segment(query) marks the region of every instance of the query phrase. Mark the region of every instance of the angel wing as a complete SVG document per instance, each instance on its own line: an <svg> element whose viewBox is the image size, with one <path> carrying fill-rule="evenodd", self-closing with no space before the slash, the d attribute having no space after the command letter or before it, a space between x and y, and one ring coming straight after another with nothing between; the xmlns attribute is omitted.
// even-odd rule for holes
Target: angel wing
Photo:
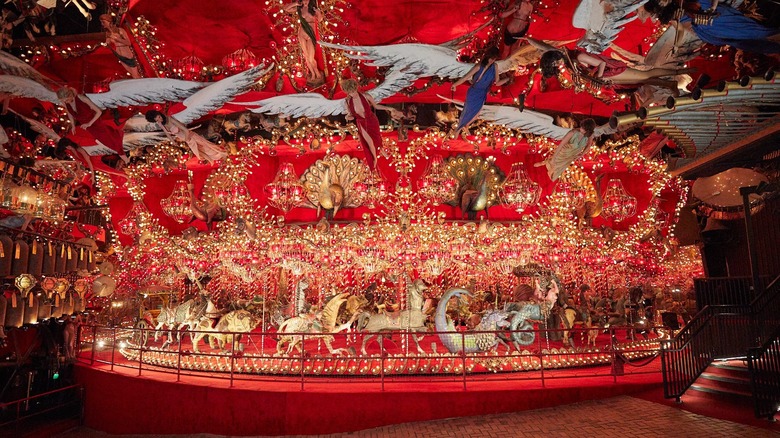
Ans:
<svg viewBox="0 0 780 438"><path fill-rule="evenodd" d="M49 88L54 87L55 82L40 73L31 66L10 54L4 51L0 51L0 70L7 75L11 75L30 79L41 84L46 84Z"/></svg>
<svg viewBox="0 0 780 438"><path fill-rule="evenodd" d="M190 96L197 91L209 85L209 83L197 82L163 78L148 78L144 79L134 79L114 81L109 84L110 90L106 92L96 93L87 93L86 96L96 105L102 109L130 106L142 106L154 103L171 102L178 102Z"/></svg>
<svg viewBox="0 0 780 438"><path fill-rule="evenodd" d="M611 42L615 40L622 30L624 25L634 20L638 16L630 15L649 0L612 0L608 1L598 0L581 0L573 15L572 22L574 27L586 30L585 35L578 41L578 46L591 53L601 53L606 50Z"/></svg>
<svg viewBox="0 0 780 438"><path fill-rule="evenodd" d="M544 136L557 140L563 138L569 130L554 124L554 119L549 115L529 110L520 111L517 107L491 105L484 105L478 116L481 119L504 125L514 129L519 129L526 132Z"/></svg>
<svg viewBox="0 0 780 438"><path fill-rule="evenodd" d="M301 93L299 94L283 95L252 102L242 102L242 105L253 106L259 107L249 110L255 113L272 114L282 114L296 118L303 117L316 118L314 117L334 116L348 113L345 99L330 100L319 94L315 93Z"/></svg>
<svg viewBox="0 0 780 438"><path fill-rule="evenodd" d="M226 78L211 84L187 98L183 102L185 109L174 114L173 115L176 119L186 125L219 108L236 96L245 92L274 66L272 65L267 67L263 66L257 66L238 74Z"/></svg>
<svg viewBox="0 0 780 438"><path fill-rule="evenodd" d="M38 82L34 80L25 77L9 75L4 75L0 77L0 93L9 94L14 96L30 98L36 99L42 101L47 101L56 104L60 104L55 92Z"/></svg>
<svg viewBox="0 0 780 438"><path fill-rule="evenodd" d="M48 139L55 141L59 141L61 138L59 135L46 125L38 121L25 116L18 113L12 109L8 109L19 118L23 120L30 125L31 129L36 132L43 135Z"/></svg>
<svg viewBox="0 0 780 438"><path fill-rule="evenodd" d="M125 132L123 139L123 150L128 151L142 147L156 145L166 140L168 138L161 131L153 132L148 132L135 131L131 132ZM116 153L112 151L111 153Z"/></svg>
<svg viewBox="0 0 780 438"><path fill-rule="evenodd" d="M697 56L699 50L703 44L702 40L698 38L695 33L682 30L684 34L680 40L677 39L677 31L676 26L669 26L663 34L658 39L645 57L644 63L656 67L675 68L683 63L692 59ZM674 46L677 41L677 47Z"/></svg>

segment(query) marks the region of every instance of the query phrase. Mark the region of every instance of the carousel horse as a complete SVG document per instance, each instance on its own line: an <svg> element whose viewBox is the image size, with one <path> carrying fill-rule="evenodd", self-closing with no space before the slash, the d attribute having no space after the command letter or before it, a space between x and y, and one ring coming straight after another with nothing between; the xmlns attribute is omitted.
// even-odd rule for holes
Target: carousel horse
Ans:
<svg viewBox="0 0 780 438"><path fill-rule="evenodd" d="M387 312L372 314L365 312L360 315L358 326L359 330L365 332L361 349L362 354L367 355L366 346L370 340L376 336L379 336L381 347L381 339L384 332L404 330L412 332L424 332L428 330L425 325L426 317L422 310L424 305L423 292L427 287L421 279L416 280L408 283L407 290L409 295L408 304L408 308L397 312ZM417 336L412 336L419 353L425 353L421 347Z"/></svg>
<svg viewBox="0 0 780 438"><path fill-rule="evenodd" d="M581 325L586 328L585 332L587 332L587 344L595 346L596 339L598 334L598 329L594 328L592 315L589 310L572 307L566 307L561 313L562 325L564 329L563 334L563 344L565 345L574 346L570 336L570 331L577 325Z"/></svg>
<svg viewBox="0 0 780 438"><path fill-rule="evenodd" d="M174 338L173 333L177 333L175 339L178 339L179 332L186 326L191 330L195 329L199 325L202 318L205 317L211 318L220 314L208 294L201 293L199 296L186 301L173 308L164 308L158 316L157 323L155 327L155 341L157 340L161 329L167 326L168 330L168 336L162 348L165 348L173 342Z"/></svg>
<svg viewBox="0 0 780 438"><path fill-rule="evenodd" d="M334 337L329 333L337 333L349 329L357 315L348 322L337 326L336 323L340 308L347 300L348 293L342 293L331 298L321 312L304 314L288 319L281 324L277 332L282 334L277 342L277 356L282 355L283 345L288 344L285 354L290 355L295 347L302 354L303 334L309 334L324 342L331 355L335 355L346 352L345 348L333 349L332 344Z"/></svg>
<svg viewBox="0 0 780 438"><path fill-rule="evenodd" d="M249 333L259 325L260 321L257 317L248 311L244 310L236 310L228 313L220 318L215 327L211 328L211 319L205 316L200 319L196 327L196 332L192 337L193 351L197 353L199 341L205 336L209 335L209 346L213 349L218 347L223 351L228 344L233 344L234 333L238 342L242 333Z"/></svg>

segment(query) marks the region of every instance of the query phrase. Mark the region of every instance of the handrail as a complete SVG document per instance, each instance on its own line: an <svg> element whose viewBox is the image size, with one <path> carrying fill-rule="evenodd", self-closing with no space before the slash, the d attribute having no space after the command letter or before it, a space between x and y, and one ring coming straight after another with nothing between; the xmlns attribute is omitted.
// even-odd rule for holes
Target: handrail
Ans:
<svg viewBox="0 0 780 438"><path fill-rule="evenodd" d="M63 409L75 403L79 404L83 402L83 385L79 384L72 385L8 402L0 402L0 412L7 414L13 414L13 418L7 419L0 415L0 427L7 427L16 423L18 429L20 423L28 419L48 413L59 409ZM28 405L31 401L48 397L56 394L69 392L67 391L76 391L75 395L67 400L63 400L41 409L25 414L21 412L22 405ZM80 420L83 412L80 407L73 416ZM16 405L15 409L11 408Z"/></svg>
<svg viewBox="0 0 780 438"><path fill-rule="evenodd" d="M780 327L777 327L772 335L759 347L749 349L747 357L748 368L750 376L752 393L754 402L754 411L757 418L765 417L771 420L777 412L777 408L780 403Z"/></svg>
<svg viewBox="0 0 780 438"><path fill-rule="evenodd" d="M662 369L664 384L664 397L669 398L680 398L716 357L740 356L746 354L749 348L762 344L766 330L777 326L768 323L780 313L780 284L777 277L757 296L746 305L739 304L707 305L672 339L661 344Z"/></svg>

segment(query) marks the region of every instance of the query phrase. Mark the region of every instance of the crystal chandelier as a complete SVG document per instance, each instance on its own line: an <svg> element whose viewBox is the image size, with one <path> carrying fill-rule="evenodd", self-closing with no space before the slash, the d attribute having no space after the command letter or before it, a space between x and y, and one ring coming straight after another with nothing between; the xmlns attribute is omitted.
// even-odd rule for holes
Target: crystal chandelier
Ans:
<svg viewBox="0 0 780 438"><path fill-rule="evenodd" d="M419 186L418 193L425 198L431 201L433 205L438 205L446 202L452 199L455 195L454 191L457 185L457 181L449 173L443 164L443 160L441 156L434 156L431 161L428 168L425 173L420 179L418 185Z"/></svg>
<svg viewBox="0 0 780 438"><path fill-rule="evenodd" d="M179 60L175 65L175 69L174 69L180 78L186 80L197 80L202 77L205 63L198 57L193 55L191 55Z"/></svg>
<svg viewBox="0 0 780 438"><path fill-rule="evenodd" d="M576 183L566 181L562 181L557 184L557 191L567 198L572 207L579 208L583 206L587 197L587 190L582 186Z"/></svg>
<svg viewBox="0 0 780 438"><path fill-rule="evenodd" d="M358 248L355 252L354 259L364 270L367 274L371 274L383 271L389 266L389 262L384 250L377 247L366 247L362 248Z"/></svg>
<svg viewBox="0 0 780 438"><path fill-rule="evenodd" d="M451 259L451 254L440 247L436 246L426 251L423 251L421 255L424 260L424 265L425 267L431 275L437 276L441 275L450 263Z"/></svg>
<svg viewBox="0 0 780 438"><path fill-rule="evenodd" d="M140 224L143 219L142 214L147 212L145 205L141 202L135 202L126 216L118 222L119 230L123 235L134 236L140 232Z"/></svg>
<svg viewBox="0 0 780 438"><path fill-rule="evenodd" d="M608 182L607 189L603 198L603 209L602 213L605 217L612 218L616 221L621 221L636 214L637 202L636 198L626 192L620 179L612 179Z"/></svg>
<svg viewBox="0 0 780 438"><path fill-rule="evenodd" d="M180 224L182 224L189 220L192 215L190 203L191 200L188 188L187 181L178 180L170 196L160 201L160 204L164 213L174 219Z"/></svg>
<svg viewBox="0 0 780 438"><path fill-rule="evenodd" d="M370 172L364 181L355 183L353 187L358 194L361 204L371 209L375 208L378 205L386 198L388 194L386 182L378 172Z"/></svg>
<svg viewBox="0 0 780 438"><path fill-rule="evenodd" d="M530 206L538 203L542 190L540 186L529 178L523 167L522 162L513 164L509 175L503 184L499 193L502 203L506 204L517 212L520 213Z"/></svg>
<svg viewBox="0 0 780 438"><path fill-rule="evenodd" d="M231 74L235 74L256 66L258 64L256 55L251 51L244 48L235 51L225 56L222 60L222 65L224 68L226 73Z"/></svg>
<svg viewBox="0 0 780 438"><path fill-rule="evenodd" d="M289 241L277 245L273 245L269 250L269 255L276 260L279 266L289 271L294 275L299 276L311 270L312 266L311 262L312 256L310 252L303 244Z"/></svg>
<svg viewBox="0 0 780 438"><path fill-rule="evenodd" d="M285 163L281 165L277 174L273 181L265 186L265 190L270 204L286 213L293 208L301 204L304 200L304 188L296 174L294 169L292 163Z"/></svg>

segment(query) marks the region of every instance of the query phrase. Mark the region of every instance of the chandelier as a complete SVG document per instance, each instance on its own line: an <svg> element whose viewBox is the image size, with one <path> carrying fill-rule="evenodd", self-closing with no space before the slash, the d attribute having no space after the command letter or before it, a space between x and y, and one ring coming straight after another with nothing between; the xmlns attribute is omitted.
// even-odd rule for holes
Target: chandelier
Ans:
<svg viewBox="0 0 780 438"><path fill-rule="evenodd" d="M202 77L205 64L201 59L194 55L190 55L176 62L174 70L182 80L197 80Z"/></svg>
<svg viewBox="0 0 780 438"><path fill-rule="evenodd" d="M283 163L280 167L278 172L273 181L265 186L265 190L270 204L286 213L293 208L301 204L304 200L304 188L295 173L292 163Z"/></svg>
<svg viewBox="0 0 780 438"><path fill-rule="evenodd" d="M244 48L235 51L225 56L222 60L222 65L224 68L226 73L231 74L235 74L256 66L258 64L256 55L251 51Z"/></svg>
<svg viewBox="0 0 780 438"><path fill-rule="evenodd" d="M538 203L542 190L540 186L529 178L523 167L522 163L514 163L511 168L510 174L502 185L499 193L502 203L506 204L517 212L520 213L530 206Z"/></svg>
<svg viewBox="0 0 780 438"><path fill-rule="evenodd" d="M425 173L420 179L418 184L419 186L418 193L425 198L431 201L432 205L438 205L446 202L452 199L455 195L454 190L457 185L457 181L452 177L443 164L443 160L441 156L434 156L431 161L428 168Z"/></svg>
<svg viewBox="0 0 780 438"><path fill-rule="evenodd" d="M141 202L135 202L126 216L118 222L119 230L123 235L134 236L140 232L140 224L143 220L142 213L147 212L145 205Z"/></svg>
<svg viewBox="0 0 780 438"><path fill-rule="evenodd" d="M562 181L557 184L557 191L567 198L572 207L579 208L583 206L587 197L587 189L575 182Z"/></svg>
<svg viewBox="0 0 780 438"><path fill-rule="evenodd" d="M378 172L370 172L363 181L355 183L354 188L360 200L361 204L371 209L375 208L379 204L386 198L388 194L386 182Z"/></svg>
<svg viewBox="0 0 780 438"><path fill-rule="evenodd" d="M431 275L438 276L442 274L451 261L451 256L450 252L443 250L440 246L435 246L428 250L421 253L422 257L424 260L424 265L425 267Z"/></svg>
<svg viewBox="0 0 780 438"><path fill-rule="evenodd" d="M603 200L603 208L602 213L605 217L612 218L616 221L621 221L636 214L637 202L636 198L626 192L620 179L611 179L608 184Z"/></svg>
<svg viewBox="0 0 780 438"><path fill-rule="evenodd" d="M362 267L367 274L373 274L384 270L390 265L387 255L383 249L376 247L363 247L355 250L354 260Z"/></svg>
<svg viewBox="0 0 780 438"><path fill-rule="evenodd" d="M288 241L280 244L269 247L269 256L276 260L279 266L289 271L294 275L299 276L311 270L312 266L311 262L312 258L311 252L301 243Z"/></svg>
<svg viewBox="0 0 780 438"><path fill-rule="evenodd" d="M180 224L182 224L189 220L192 215L192 212L190 202L191 201L187 183L187 181L182 180L178 180L170 196L160 201L160 204L164 213L175 220Z"/></svg>

